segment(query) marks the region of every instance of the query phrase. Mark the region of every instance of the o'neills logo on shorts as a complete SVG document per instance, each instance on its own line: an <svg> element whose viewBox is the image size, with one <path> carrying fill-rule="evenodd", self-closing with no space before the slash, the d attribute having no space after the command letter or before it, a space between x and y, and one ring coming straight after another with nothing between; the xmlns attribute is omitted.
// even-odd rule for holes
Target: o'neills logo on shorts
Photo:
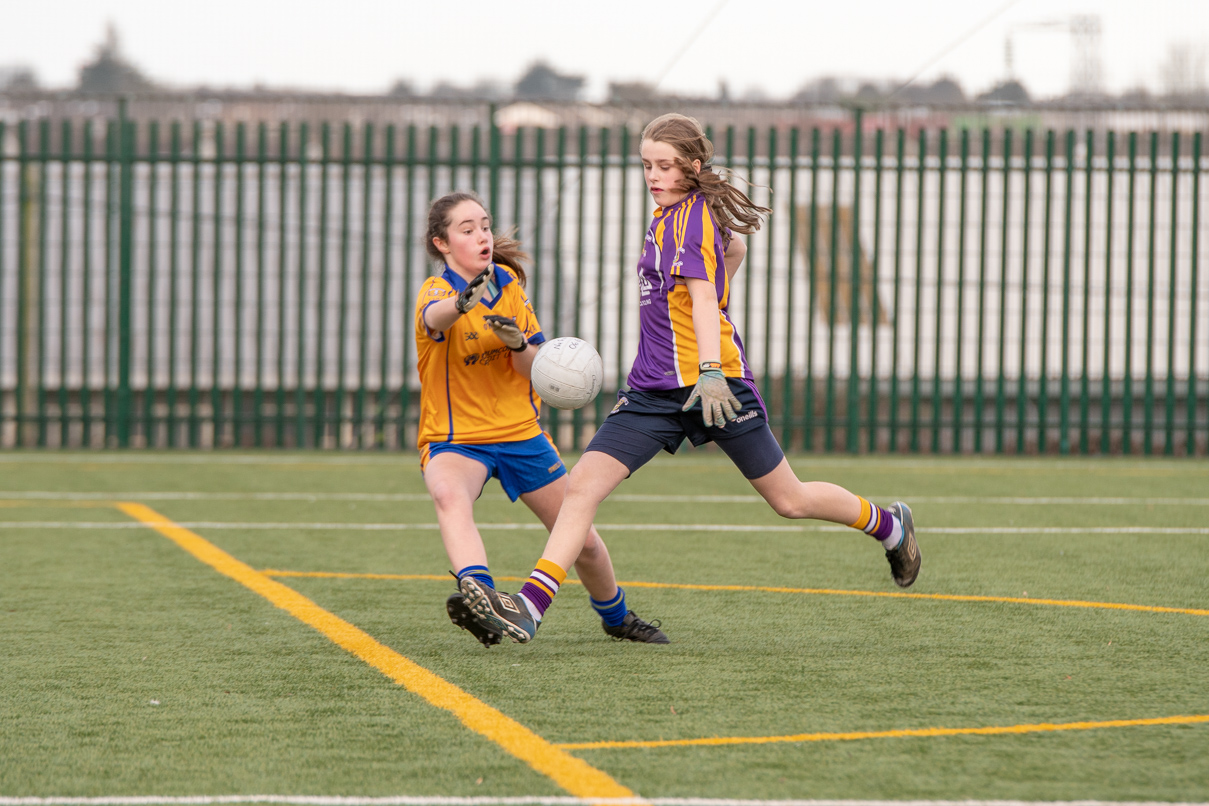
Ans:
<svg viewBox="0 0 1209 806"><path fill-rule="evenodd" d="M738 423L744 422L753 418L758 415L758 410L753 410L749 412L738 417L733 422Z"/></svg>

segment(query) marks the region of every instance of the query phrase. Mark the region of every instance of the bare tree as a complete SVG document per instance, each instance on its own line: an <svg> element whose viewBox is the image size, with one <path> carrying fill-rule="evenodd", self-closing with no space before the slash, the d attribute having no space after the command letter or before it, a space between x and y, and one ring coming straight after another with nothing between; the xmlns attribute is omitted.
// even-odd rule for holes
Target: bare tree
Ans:
<svg viewBox="0 0 1209 806"><path fill-rule="evenodd" d="M1204 45L1196 45L1184 42L1169 45L1166 59L1161 68L1161 80L1164 93L1170 96L1188 96L1202 94L1206 89L1206 50Z"/></svg>

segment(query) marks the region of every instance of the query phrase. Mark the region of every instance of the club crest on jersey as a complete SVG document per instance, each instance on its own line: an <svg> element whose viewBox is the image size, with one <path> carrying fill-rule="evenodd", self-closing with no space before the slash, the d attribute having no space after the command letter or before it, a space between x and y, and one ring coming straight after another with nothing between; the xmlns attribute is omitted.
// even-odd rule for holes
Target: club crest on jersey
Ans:
<svg viewBox="0 0 1209 806"><path fill-rule="evenodd" d="M673 262L671 267L674 272L683 267L683 263L682 256L686 251L684 247L681 247L676 250Z"/></svg>

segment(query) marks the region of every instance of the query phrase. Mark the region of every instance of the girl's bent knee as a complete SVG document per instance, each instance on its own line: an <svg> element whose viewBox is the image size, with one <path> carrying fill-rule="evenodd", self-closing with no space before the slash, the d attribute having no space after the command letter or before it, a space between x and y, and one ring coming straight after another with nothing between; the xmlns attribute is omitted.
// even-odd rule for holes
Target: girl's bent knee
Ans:
<svg viewBox="0 0 1209 806"><path fill-rule="evenodd" d="M813 508L808 500L802 500L794 498L786 498L769 502L776 513L782 517L788 519L804 519L813 517Z"/></svg>

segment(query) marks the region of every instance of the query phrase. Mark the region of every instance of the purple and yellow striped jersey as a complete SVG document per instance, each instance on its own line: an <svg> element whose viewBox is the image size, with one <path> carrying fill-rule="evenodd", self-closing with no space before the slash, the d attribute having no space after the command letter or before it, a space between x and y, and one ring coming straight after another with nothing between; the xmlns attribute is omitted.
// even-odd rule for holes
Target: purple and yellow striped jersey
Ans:
<svg viewBox="0 0 1209 806"><path fill-rule="evenodd" d="M699 378L699 360L692 316L692 301L684 281L685 277L703 279L715 284L719 303L722 372L729 377L753 379L742 342L728 312L730 284L725 270L722 234L701 192L693 192L676 204L655 210L638 265L640 335L637 356L628 377L630 387L639 390L664 390L693 386Z"/></svg>
<svg viewBox="0 0 1209 806"><path fill-rule="evenodd" d="M513 369L511 351L485 323L483 317L489 313L514 318L532 345L546 341L531 305L519 281L505 268L497 265L494 280L479 305L461 317L445 332L432 332L424 325L423 314L429 305L460 293L468 283L447 267L440 276L427 278L420 290L415 311L415 332L421 388L418 445L423 455L429 442L452 442L464 444L487 444L526 440L543 433L538 423L541 402L528 380Z"/></svg>

